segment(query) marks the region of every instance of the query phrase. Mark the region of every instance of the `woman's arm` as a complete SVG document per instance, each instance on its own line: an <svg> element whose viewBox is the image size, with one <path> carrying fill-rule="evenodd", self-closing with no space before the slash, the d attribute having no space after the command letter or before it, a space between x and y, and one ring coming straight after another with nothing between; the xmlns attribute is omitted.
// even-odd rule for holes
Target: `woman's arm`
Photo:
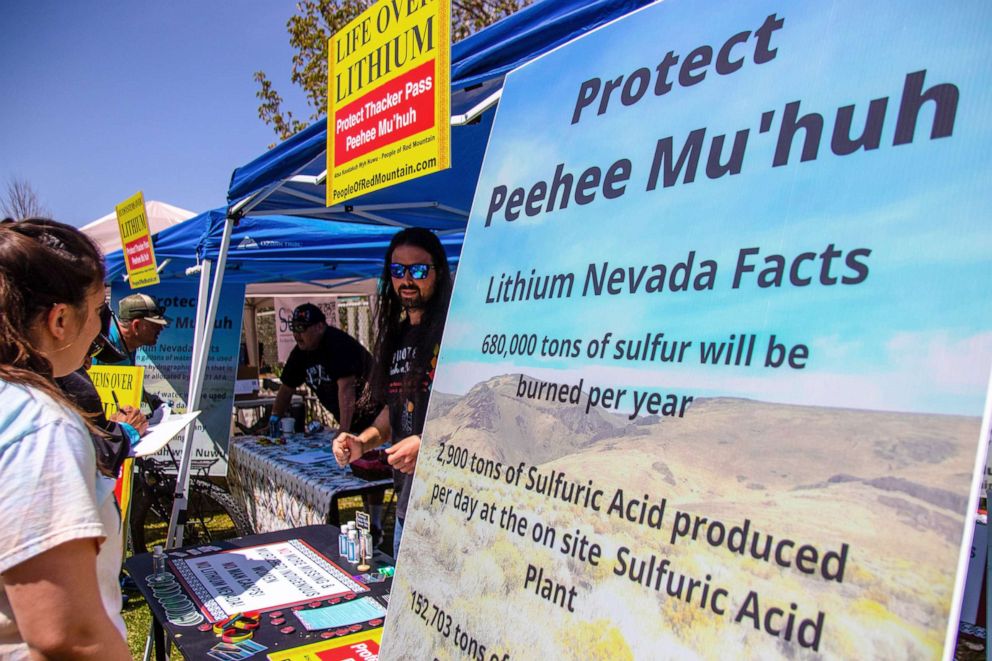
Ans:
<svg viewBox="0 0 992 661"><path fill-rule="evenodd" d="M68 541L23 562L3 573L4 589L9 600L21 637L27 644L33 658L57 659L130 660L131 656L126 642L107 614L100 595L96 571L98 544L94 537Z"/></svg>

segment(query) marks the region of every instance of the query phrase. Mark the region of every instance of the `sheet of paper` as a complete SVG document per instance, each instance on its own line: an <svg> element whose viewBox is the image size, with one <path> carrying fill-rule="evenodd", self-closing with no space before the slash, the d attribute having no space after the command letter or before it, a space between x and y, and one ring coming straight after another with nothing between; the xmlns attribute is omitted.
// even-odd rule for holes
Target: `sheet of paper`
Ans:
<svg viewBox="0 0 992 661"><path fill-rule="evenodd" d="M174 437L182 431L199 416L200 411L194 411L181 414L173 414L166 416L163 422L149 428L148 432L132 450L134 456L141 457L149 455L159 451L163 447Z"/></svg>
<svg viewBox="0 0 992 661"><path fill-rule="evenodd" d="M165 422L170 418L172 412L170 406L167 404L163 403L156 409L151 414L148 419L149 426L153 427Z"/></svg>
<svg viewBox="0 0 992 661"><path fill-rule="evenodd" d="M294 614L308 631L341 627L353 624L366 622L372 619L385 617L386 609L374 599L369 596L358 599L320 608L295 611Z"/></svg>

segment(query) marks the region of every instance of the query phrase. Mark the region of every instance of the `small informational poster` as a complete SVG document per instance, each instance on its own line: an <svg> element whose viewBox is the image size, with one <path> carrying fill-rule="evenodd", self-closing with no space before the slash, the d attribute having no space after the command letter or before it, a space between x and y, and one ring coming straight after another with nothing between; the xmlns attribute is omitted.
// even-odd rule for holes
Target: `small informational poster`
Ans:
<svg viewBox="0 0 992 661"><path fill-rule="evenodd" d="M142 191L115 206L130 288L135 289L159 283L159 279L152 241Z"/></svg>
<svg viewBox="0 0 992 661"><path fill-rule="evenodd" d="M979 0L941 4L916 0L710 3L664 0L596 30L508 74L476 191L445 329L385 625L382 658L641 659L927 659L952 656L989 431L989 378L992 365L992 129L992 4Z"/></svg>
<svg viewBox="0 0 992 661"><path fill-rule="evenodd" d="M214 622L239 612L270 610L337 596L347 593L367 592L367 587L351 578L349 574L301 540L294 539L285 542L242 548L194 557L170 560L206 616Z"/></svg>
<svg viewBox="0 0 992 661"><path fill-rule="evenodd" d="M99 396L104 409L104 415L108 418L123 407L128 406L138 409L141 404L144 368L139 366L120 366L92 365L87 372Z"/></svg>
<svg viewBox="0 0 992 661"><path fill-rule="evenodd" d="M325 203L330 206L363 194L447 168L450 164L450 0L412 0L408 2L380 0L329 38L328 46L327 190Z"/></svg>
<svg viewBox="0 0 992 661"><path fill-rule="evenodd" d="M384 617L386 613L385 607L372 597L364 597L320 608L306 609L294 612L295 616L308 631L314 631L353 625Z"/></svg>

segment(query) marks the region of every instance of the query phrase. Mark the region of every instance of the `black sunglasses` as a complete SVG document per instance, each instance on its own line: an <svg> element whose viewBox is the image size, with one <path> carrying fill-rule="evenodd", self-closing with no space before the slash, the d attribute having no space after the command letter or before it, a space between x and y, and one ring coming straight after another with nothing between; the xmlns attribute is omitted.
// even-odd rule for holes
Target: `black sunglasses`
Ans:
<svg viewBox="0 0 992 661"><path fill-rule="evenodd" d="M320 322L298 322L289 324L289 328L291 332L297 333L301 333L312 326L313 326Z"/></svg>
<svg viewBox="0 0 992 661"><path fill-rule="evenodd" d="M101 324L100 330L92 342L88 354L91 357L95 357L103 351L108 342L107 338L109 335L112 312L108 303L104 302L98 310L98 314L100 318Z"/></svg>
<svg viewBox="0 0 992 661"><path fill-rule="evenodd" d="M418 263L406 265L399 263L390 263L389 268L392 278L400 279L404 278L406 273L409 272L412 278L416 280L426 279L432 266L431 264L422 263Z"/></svg>

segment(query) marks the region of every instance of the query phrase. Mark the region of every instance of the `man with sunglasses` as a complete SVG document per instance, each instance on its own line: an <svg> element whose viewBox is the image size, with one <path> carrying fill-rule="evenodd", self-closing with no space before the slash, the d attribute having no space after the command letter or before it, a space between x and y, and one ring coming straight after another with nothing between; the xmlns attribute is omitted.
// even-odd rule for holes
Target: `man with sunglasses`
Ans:
<svg viewBox="0 0 992 661"><path fill-rule="evenodd" d="M443 246L435 233L419 228L408 228L396 234L390 243L378 289L379 303L376 317L375 368L370 377L369 397L386 403L372 424L357 434L343 433L334 440L333 449L338 463L343 466L358 459L366 452L391 440L393 445L385 450L394 472L394 485L398 496L394 540L394 554L398 554L400 539L406 514L412 477L416 464L452 286L452 278Z"/></svg>
<svg viewBox="0 0 992 661"><path fill-rule="evenodd" d="M292 397L298 387L305 383L311 388L323 407L333 415L342 430L349 431L358 424L363 429L374 416L375 412L363 415L356 405L365 387L365 379L371 363L371 355L359 342L347 333L326 323L326 317L318 307L309 302L295 308L289 324L296 343L287 360L281 376L281 383L272 410L272 418L278 419L288 411Z"/></svg>

